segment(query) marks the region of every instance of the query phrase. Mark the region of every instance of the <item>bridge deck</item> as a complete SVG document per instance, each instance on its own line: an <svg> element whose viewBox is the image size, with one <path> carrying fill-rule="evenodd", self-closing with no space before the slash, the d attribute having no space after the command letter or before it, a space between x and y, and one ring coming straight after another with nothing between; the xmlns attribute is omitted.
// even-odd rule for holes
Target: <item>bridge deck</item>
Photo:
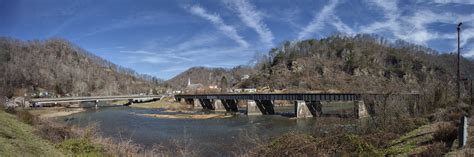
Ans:
<svg viewBox="0 0 474 157"><path fill-rule="evenodd" d="M295 100L316 101L352 101L361 99L361 94L349 93L275 93L269 94L254 93L250 94L183 94L175 95L175 99L222 99L245 100Z"/></svg>
<svg viewBox="0 0 474 157"><path fill-rule="evenodd" d="M50 103L56 103L75 102L82 102L99 101L103 101L120 100L139 99L147 99L145 98L152 99L159 99L163 96L159 95L125 95L121 96L101 96L81 97L73 97L53 98L45 98L31 99L30 102L35 103L45 104Z"/></svg>

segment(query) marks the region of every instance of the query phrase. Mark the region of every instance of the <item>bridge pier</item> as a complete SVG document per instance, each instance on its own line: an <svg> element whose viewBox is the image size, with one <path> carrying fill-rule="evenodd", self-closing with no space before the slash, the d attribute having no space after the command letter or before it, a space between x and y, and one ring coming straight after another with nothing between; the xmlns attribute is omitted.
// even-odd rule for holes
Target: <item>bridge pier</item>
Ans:
<svg viewBox="0 0 474 157"><path fill-rule="evenodd" d="M199 99L193 99L193 105L194 109L204 109L201 104Z"/></svg>
<svg viewBox="0 0 474 157"><path fill-rule="evenodd" d="M195 100L192 99L184 99L184 104L187 105L193 105L193 101ZM182 103L181 100L180 103Z"/></svg>
<svg viewBox="0 0 474 157"><path fill-rule="evenodd" d="M221 101L223 105L227 112L238 112L237 101L238 100L230 99L222 99Z"/></svg>
<svg viewBox="0 0 474 157"><path fill-rule="evenodd" d="M214 110L215 110L214 105L213 107L212 103L210 99L199 99L199 101L203 109Z"/></svg>
<svg viewBox="0 0 474 157"><path fill-rule="evenodd" d="M128 103L124 106L128 106L133 105L133 101L134 103L133 99L128 99Z"/></svg>
<svg viewBox="0 0 474 157"><path fill-rule="evenodd" d="M362 118L369 117L369 115L365 104L364 101L358 100L356 101L354 101L354 109L355 117L358 118Z"/></svg>
<svg viewBox="0 0 474 157"><path fill-rule="evenodd" d="M272 100L248 100L247 105L247 115L264 115L275 114L275 113Z"/></svg>
<svg viewBox="0 0 474 157"><path fill-rule="evenodd" d="M271 100L256 100L257 105L261 112L266 115L271 114L275 114L273 103Z"/></svg>
<svg viewBox="0 0 474 157"><path fill-rule="evenodd" d="M320 117L322 114L322 105L320 101L306 101L298 100L296 101L295 102L295 114L297 118L318 117Z"/></svg>
<svg viewBox="0 0 474 157"><path fill-rule="evenodd" d="M96 100L95 103L95 109L98 109L99 108L98 105L99 100Z"/></svg>
<svg viewBox="0 0 474 157"><path fill-rule="evenodd" d="M220 110L221 111L225 110L225 108L222 101L219 99L213 99L212 102L215 110Z"/></svg>
<svg viewBox="0 0 474 157"><path fill-rule="evenodd" d="M262 115L262 113L257 106L257 104L255 100L247 100L247 115Z"/></svg>

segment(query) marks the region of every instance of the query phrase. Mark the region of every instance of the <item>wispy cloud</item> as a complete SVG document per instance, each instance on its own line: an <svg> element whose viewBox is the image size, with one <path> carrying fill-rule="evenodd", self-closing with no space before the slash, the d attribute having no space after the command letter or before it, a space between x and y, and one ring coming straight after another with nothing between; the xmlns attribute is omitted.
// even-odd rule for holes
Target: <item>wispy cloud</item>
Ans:
<svg viewBox="0 0 474 157"><path fill-rule="evenodd" d="M353 29L342 21L340 18L334 15L331 15L332 23L332 24L339 32L344 33L350 35L354 35L355 33Z"/></svg>
<svg viewBox="0 0 474 157"><path fill-rule="evenodd" d="M221 17L217 14L213 14L209 13L203 8L198 5L191 5L193 6L185 7L190 10L188 11L191 13L205 19L209 21L219 29L222 33L230 38L236 42L241 46L243 47L247 47L249 46L248 42L244 40L242 36L239 35L235 27L225 24Z"/></svg>
<svg viewBox="0 0 474 157"><path fill-rule="evenodd" d="M310 37L310 35L319 30L323 28L326 20L328 19L328 17L334 14L334 10L338 3L338 0L333 0L335 1L330 1L330 3L323 7L323 8L318 15L314 17L312 21L305 27L303 29L298 35L298 38L299 40Z"/></svg>
<svg viewBox="0 0 474 157"><path fill-rule="evenodd" d="M435 0L432 2L443 4L455 3L464 4L474 4L474 1L470 0Z"/></svg>
<svg viewBox="0 0 474 157"><path fill-rule="evenodd" d="M152 47L150 43L145 43L146 48L135 50L122 50L118 52L120 52L136 58L134 63L143 62L153 64L161 64L165 63L172 64L179 64L184 62L188 63L197 61L203 58L215 58L219 56L225 56L231 54L238 54L243 55L242 52L246 52L250 49L245 47L239 46L235 47L221 46L209 46L209 44L219 45L219 39L216 35L202 34L198 34L185 41L181 41L181 43L175 45L172 43L161 43L156 40Z"/></svg>
<svg viewBox="0 0 474 157"><path fill-rule="evenodd" d="M249 27L255 30L258 34L260 38L261 42L265 43L269 47L273 46L273 42L274 38L273 34L267 26L263 21L262 18L262 14L260 11L256 10L256 7L251 4L246 0L232 0L230 1L229 1L231 5L238 13L239 18Z"/></svg>

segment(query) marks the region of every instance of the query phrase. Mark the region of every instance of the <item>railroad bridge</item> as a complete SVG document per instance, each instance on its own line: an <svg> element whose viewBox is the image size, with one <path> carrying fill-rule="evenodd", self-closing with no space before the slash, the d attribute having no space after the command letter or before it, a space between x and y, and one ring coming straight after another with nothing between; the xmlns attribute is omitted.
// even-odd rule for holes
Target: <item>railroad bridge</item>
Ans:
<svg viewBox="0 0 474 157"><path fill-rule="evenodd" d="M319 117L322 113L322 102L341 101L349 101L354 103L354 117L360 118L369 116L363 97L370 97L376 99L382 99L386 94L368 94L346 93L272 93L268 94L183 94L175 95L175 99L180 102L183 101L187 104L194 105L194 107L201 107L209 110L224 109L229 112L238 112L238 107L237 105L239 101L247 101L247 115L260 115L275 114L274 107L274 100L285 100L294 102L295 115L299 118L312 117ZM417 96L417 94L397 94L400 96Z"/></svg>

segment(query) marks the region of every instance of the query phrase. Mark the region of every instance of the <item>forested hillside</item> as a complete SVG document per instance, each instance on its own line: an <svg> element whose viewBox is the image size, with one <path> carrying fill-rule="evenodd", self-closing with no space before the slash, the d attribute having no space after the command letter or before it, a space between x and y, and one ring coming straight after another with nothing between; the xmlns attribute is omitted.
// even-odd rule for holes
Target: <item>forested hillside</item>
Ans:
<svg viewBox="0 0 474 157"><path fill-rule="evenodd" d="M441 88L445 90L451 90L455 88L456 64L456 54L441 54L433 50L401 41L389 42L381 37L370 35L358 35L351 37L336 35L319 40L307 40L296 42L287 42L278 48L272 49L267 56L261 59L255 67L257 72L240 85L245 86L269 87L273 89L285 89L291 91L332 91L355 92L419 92ZM464 78L474 78L474 61L463 58L461 62L461 71ZM467 84L463 88L468 89Z"/></svg>
<svg viewBox="0 0 474 157"><path fill-rule="evenodd" d="M13 95L21 96L27 93L47 92L56 95L75 95L79 96L100 95L133 94L148 92L156 88L161 81L153 77L145 75L141 75L129 69L118 66L92 54L67 41L60 39L50 39L41 41L37 40L31 41L22 41L9 38L0 38L0 95L12 96Z"/></svg>
<svg viewBox="0 0 474 157"><path fill-rule="evenodd" d="M243 66L239 66L231 69L218 68L196 67L191 68L183 72L169 80L166 81L166 84L176 89L186 88L189 78L192 84L201 84L205 86L212 84L222 87L222 85L229 87L235 86L238 82L239 83L244 75L250 75L253 73L253 69L250 67Z"/></svg>

